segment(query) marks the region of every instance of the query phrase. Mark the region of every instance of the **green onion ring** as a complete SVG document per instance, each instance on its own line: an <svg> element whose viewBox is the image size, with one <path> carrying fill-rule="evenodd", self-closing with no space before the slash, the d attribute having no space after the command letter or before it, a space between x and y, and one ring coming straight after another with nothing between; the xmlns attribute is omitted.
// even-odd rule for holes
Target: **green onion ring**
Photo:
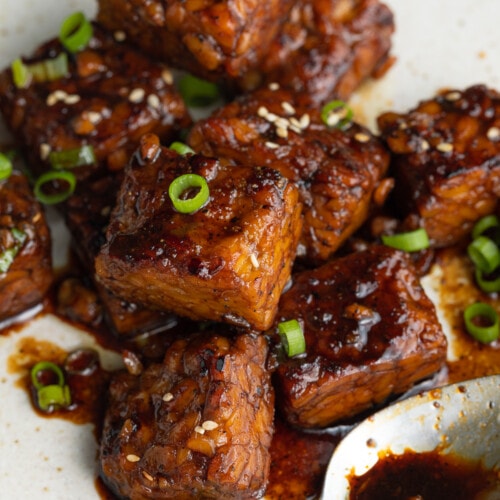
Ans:
<svg viewBox="0 0 500 500"><path fill-rule="evenodd" d="M35 63L26 66L31 77L37 82L44 82L57 80L66 76L69 72L68 55L64 52L62 52L54 58L45 60Z"/></svg>
<svg viewBox="0 0 500 500"><path fill-rule="evenodd" d="M27 237L26 233L16 228L12 228L10 231L15 241L15 243L12 247L5 249L3 253L0 256L0 273L6 273L14 261L15 258L21 249Z"/></svg>
<svg viewBox="0 0 500 500"><path fill-rule="evenodd" d="M62 22L59 33L59 38L64 47L71 53L75 53L85 48L88 44L93 35L93 29L91 24L82 12L75 12L69 16Z"/></svg>
<svg viewBox="0 0 500 500"><path fill-rule="evenodd" d="M491 228L500 227L500 222L497 216L492 214L484 217L477 221L474 226L471 233L472 239L476 239L486 231Z"/></svg>
<svg viewBox="0 0 500 500"><path fill-rule="evenodd" d="M187 214L195 212L199 210L205 205L209 198L209 190L207 182L202 176L195 174L184 174L173 180L168 189L169 196L175 208L178 212ZM187 191L194 188L199 188L199 190L194 197L182 200L181 195Z"/></svg>
<svg viewBox="0 0 500 500"><path fill-rule="evenodd" d="M60 203L68 198L74 192L76 185L76 178L72 172L61 170L60 171L52 170L41 175L36 181L34 187L34 192L37 199L42 203L49 205ZM47 194L43 192L43 186L47 183L55 180L58 181L62 181L68 184L68 188L64 191L52 194Z"/></svg>
<svg viewBox="0 0 500 500"><path fill-rule="evenodd" d="M344 101L338 100L333 100L324 105L321 111L321 118L325 126L337 128L343 130L352 122L353 116L353 111Z"/></svg>
<svg viewBox="0 0 500 500"><path fill-rule="evenodd" d="M467 332L475 339L483 343L489 343L495 340L499 337L500 332L499 317L496 311L489 304L478 302L467 307L464 313L464 319ZM480 317L486 318L490 324L486 326L479 326L473 320Z"/></svg>
<svg viewBox="0 0 500 500"><path fill-rule="evenodd" d="M187 106L194 107L204 107L213 104L219 97L219 90L216 84L212 83L189 74L187 74L179 80L179 91Z"/></svg>
<svg viewBox="0 0 500 500"><path fill-rule="evenodd" d="M0 153L0 181L3 180L7 179L11 175L13 168L12 162L10 158L6 155L2 153Z"/></svg>
<svg viewBox="0 0 500 500"><path fill-rule="evenodd" d="M426 230L422 228L415 229L417 230L391 235L382 235L381 239L384 244L391 247L408 252L416 252L428 248L430 245L428 236Z"/></svg>
<svg viewBox="0 0 500 500"><path fill-rule="evenodd" d="M59 151L52 151L49 155L49 162L54 169L65 169L94 164L96 159L93 147L90 145L82 145L81 147L77 148Z"/></svg>
<svg viewBox="0 0 500 500"><path fill-rule="evenodd" d="M500 277L490 280L485 278L483 272L479 269L475 268L475 279L477 284L481 290L487 293L491 293L500 292Z"/></svg>
<svg viewBox="0 0 500 500"><path fill-rule="evenodd" d="M480 235L468 245L467 250L469 257L477 268L486 273L492 273L500 264L500 250L493 240L485 236Z"/></svg>
<svg viewBox="0 0 500 500"><path fill-rule="evenodd" d="M46 385L39 382L38 376L40 372L47 371L51 371L56 375L57 379L57 386L63 386L65 382L64 374L61 368L56 364L52 362L48 361L40 361L33 366L31 370L31 380L34 387L38 390Z"/></svg>
<svg viewBox="0 0 500 500"><path fill-rule="evenodd" d="M25 65L21 59L17 57L11 64L12 77L14 83L17 88L25 88L29 86L31 79L31 74L27 65Z"/></svg>
<svg viewBox="0 0 500 500"><path fill-rule="evenodd" d="M169 149L173 150L182 155L189 154L187 153L195 154L194 150L184 143L177 141L176 141L171 144L170 143Z"/></svg>
<svg viewBox="0 0 500 500"><path fill-rule="evenodd" d="M46 385L37 390L37 402L40 409L47 412L52 406L63 407L68 407L71 403L71 397L70 390L68 385Z"/></svg>
<svg viewBox="0 0 500 500"><path fill-rule="evenodd" d="M291 320L285 321L278 324L278 330L282 340L283 346L288 357L292 357L306 352L306 344L304 334L301 325L295 318Z"/></svg>

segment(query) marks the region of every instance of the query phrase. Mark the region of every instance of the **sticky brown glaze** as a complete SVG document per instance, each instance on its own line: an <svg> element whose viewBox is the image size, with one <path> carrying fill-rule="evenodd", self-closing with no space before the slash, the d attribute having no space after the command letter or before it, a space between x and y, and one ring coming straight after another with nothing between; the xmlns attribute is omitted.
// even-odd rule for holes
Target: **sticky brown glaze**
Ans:
<svg viewBox="0 0 500 500"><path fill-rule="evenodd" d="M289 277L301 228L301 209L297 189L275 170L265 167L222 166L217 160L199 155L181 155L159 145L157 136L145 136L133 162L127 170L107 232L107 240L96 260L96 270L101 283L120 297L163 310L169 310L193 319L223 321L264 330L272 324L280 295ZM208 202L194 214L182 214L175 210L168 194L168 187L175 178L186 173L198 174L206 179L210 193Z"/></svg>
<svg viewBox="0 0 500 500"><path fill-rule="evenodd" d="M172 314L156 311L142 307L134 301L128 301L118 297L99 283L95 276L95 259L102 245L106 240L105 233L109 222L111 211L115 203L122 176L117 173L105 176L95 180L88 180L79 183L75 192L62 206L62 211L67 226L72 236L72 245L97 292L103 317L113 333L120 337L132 337L148 332L168 329L174 319ZM69 299L72 290L67 287L61 290L62 299Z"/></svg>
<svg viewBox="0 0 500 500"><path fill-rule="evenodd" d="M10 318L41 302L48 291L53 281L50 232L42 206L36 200L25 175L19 171L14 170L10 177L0 182L0 258L4 272L0 271L0 321ZM7 264L10 259L12 264Z"/></svg>
<svg viewBox="0 0 500 500"><path fill-rule="evenodd" d="M199 76L210 79L216 78L233 79L245 73L249 68L258 65L267 54L271 42L294 2L290 0L271 0L263 3L253 0L224 0L220 1L208 0L178 0L166 2L147 0L98 0L98 20L110 30L119 30L126 33L129 39L138 45L147 53L176 67L184 69Z"/></svg>
<svg viewBox="0 0 500 500"><path fill-rule="evenodd" d="M306 342L306 354L284 360L276 372L278 402L284 416L291 424L306 427L322 427L352 416L383 401L391 395L402 393L418 381L435 373L446 361L446 339L436 316L435 308L420 285L411 262L405 253L383 246L373 246L367 250L334 260L314 270L302 272L295 276L293 286L281 297L278 320L296 319L302 324Z"/></svg>
<svg viewBox="0 0 500 500"><path fill-rule="evenodd" d="M304 225L299 256L308 258L310 262L320 262L329 258L339 247L365 220L369 212L373 194L388 165L388 153L379 140L363 127L353 123L344 130L326 127L322 122L319 110L310 110L297 106L294 94L285 90L262 89L238 99L216 111L207 119L198 121L191 131L188 141L195 150L205 155L218 157L223 163L236 164L264 165L278 170L286 177L297 184L304 207Z"/></svg>
<svg viewBox="0 0 500 500"><path fill-rule="evenodd" d="M270 45L268 54L261 65L244 77L240 84L243 88L250 89L260 85L275 83L296 93L302 104L317 107L334 98L347 100L358 86L387 62L391 46L391 36L394 30L393 14L386 5L376 0L300 0L296 4L283 27Z"/></svg>
<svg viewBox="0 0 500 500"><path fill-rule="evenodd" d="M167 351L163 363L152 365L138 376L124 372L116 375L111 383L100 453L101 475L109 487L117 494L134 500L169 498L184 499L197 498L238 499L259 498L264 492L268 478L270 462L269 450L273 430L274 398L269 374L265 368L267 345L263 335L242 335L232 339L213 332L205 332L199 336L175 342Z"/></svg>
<svg viewBox="0 0 500 500"><path fill-rule="evenodd" d="M415 109L403 114L385 113L378 118L379 128L393 155L392 167L396 181L394 193L399 213L404 218L403 225L411 229L422 225L426 230L434 247L446 247L458 242L468 234L476 220L494 211L500 192L500 95L495 91L484 86L475 86L462 90L450 90L442 92L432 99L421 102Z"/></svg>
<svg viewBox="0 0 500 500"><path fill-rule="evenodd" d="M13 84L11 68L6 68L0 75L0 109L8 126L28 158L31 169L38 173L50 168L48 156L51 151L62 151L88 145L92 146L97 160L95 164L72 169L79 180L99 170L118 170L123 168L143 133L154 132L166 141L190 122L183 102L172 84L172 75L166 67L154 61L124 42L118 42L97 24L93 24L94 34L85 50L69 56L69 72L67 76L50 82L32 82L27 88L19 89ZM64 51L58 39L47 41L23 62L30 64L58 56Z"/></svg>

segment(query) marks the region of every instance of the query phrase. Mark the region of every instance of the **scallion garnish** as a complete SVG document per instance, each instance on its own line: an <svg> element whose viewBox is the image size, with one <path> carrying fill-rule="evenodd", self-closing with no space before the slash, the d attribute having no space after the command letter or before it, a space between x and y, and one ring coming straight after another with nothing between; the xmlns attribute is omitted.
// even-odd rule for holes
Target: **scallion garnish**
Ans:
<svg viewBox="0 0 500 500"><path fill-rule="evenodd" d="M281 337L284 349L288 357L292 357L306 352L306 346L304 334L301 325L295 318L291 320L285 321L278 324L278 330Z"/></svg>
<svg viewBox="0 0 500 500"><path fill-rule="evenodd" d="M467 307L464 313L464 319L466 328L468 333L477 340L483 343L489 343L497 339L500 333L499 317L496 311L489 304L478 302Z"/></svg>
<svg viewBox="0 0 500 500"><path fill-rule="evenodd" d="M382 241L385 245L408 252L416 252L428 248L430 244L426 230L422 228L415 229L417 230L391 235L382 235Z"/></svg>
<svg viewBox="0 0 500 500"><path fill-rule="evenodd" d="M475 278L476 282L483 292L490 293L500 292L500 277L493 279L489 279L485 278L484 273L480 269L476 268L475 271Z"/></svg>
<svg viewBox="0 0 500 500"><path fill-rule="evenodd" d="M26 88L32 80L40 82L54 81L67 75L69 70L67 54L63 52L51 59L47 59L31 64L24 64L20 59L16 59L11 65L13 80L17 88Z"/></svg>
<svg viewBox="0 0 500 500"><path fill-rule="evenodd" d="M177 141L176 141L171 144L170 143L169 149L173 150L182 155L189 154L187 153L195 154L194 150L184 143Z"/></svg>
<svg viewBox="0 0 500 500"><path fill-rule="evenodd" d="M24 88L28 87L32 77L27 65L24 64L20 58L16 58L11 64L11 68L14 85L18 88Z"/></svg>
<svg viewBox="0 0 500 500"><path fill-rule="evenodd" d="M94 164L96 160L93 147L89 145L84 145L80 147L72 149L59 151L51 151L48 158L51 165L54 169L65 169Z"/></svg>
<svg viewBox="0 0 500 500"><path fill-rule="evenodd" d="M333 100L324 105L321 111L321 119L326 126L343 130L352 122L353 114L352 110L344 101L338 100Z"/></svg>
<svg viewBox="0 0 500 500"><path fill-rule="evenodd" d="M473 227L471 235L473 240L477 238L490 229L500 227L500 221L496 215L491 214L487 216L483 217L475 223L474 227Z"/></svg>
<svg viewBox="0 0 500 500"><path fill-rule="evenodd" d="M6 154L0 153L0 181L3 180L7 179L11 175L13 168L12 162L11 160Z"/></svg>
<svg viewBox="0 0 500 500"><path fill-rule="evenodd" d="M59 37L60 40L63 45L69 52L74 53L84 49L88 44L93 34L92 24L88 21L85 15L81 12L75 12L66 18L62 23L60 28Z"/></svg>
<svg viewBox="0 0 500 500"><path fill-rule="evenodd" d="M467 248L468 255L477 268L486 273L492 273L500 264L500 250L494 241L487 237L482 235L480 235L469 244Z"/></svg>
<svg viewBox="0 0 500 500"><path fill-rule="evenodd" d="M71 397L69 387L65 382L65 378L62 369L54 363L47 361L41 361L34 366L31 371L31 380L37 394L37 403L40 409L44 411L49 411L54 408L61 407L68 407L71 403ZM40 380L43 374L49 372L47 375L55 376L56 380L55 383L45 383Z"/></svg>
<svg viewBox="0 0 500 500"><path fill-rule="evenodd" d="M68 198L74 192L76 185L76 176L71 172L60 170L52 170L41 175L36 181L34 187L34 192L37 199L42 203L49 205L60 203ZM56 183L56 192L48 194L44 190L45 185L51 183ZM61 186L57 184L66 184L66 189L61 190Z"/></svg>
<svg viewBox="0 0 500 500"><path fill-rule="evenodd" d="M23 245L26 239L26 233L16 228L12 228L10 231L12 236L14 240L14 244L8 248L3 251L0 255L0 272L3 273L7 272Z"/></svg>
<svg viewBox="0 0 500 500"><path fill-rule="evenodd" d="M219 97L219 90L216 84L207 81L188 74L181 78L179 82L179 90L187 106L194 107L204 107L213 104Z"/></svg>
<svg viewBox="0 0 500 500"><path fill-rule="evenodd" d="M196 174L184 174L173 180L168 189L169 196L176 210L182 213L194 213L203 207L209 199L209 188L205 178ZM195 191L196 189L198 191L192 197L186 196Z"/></svg>

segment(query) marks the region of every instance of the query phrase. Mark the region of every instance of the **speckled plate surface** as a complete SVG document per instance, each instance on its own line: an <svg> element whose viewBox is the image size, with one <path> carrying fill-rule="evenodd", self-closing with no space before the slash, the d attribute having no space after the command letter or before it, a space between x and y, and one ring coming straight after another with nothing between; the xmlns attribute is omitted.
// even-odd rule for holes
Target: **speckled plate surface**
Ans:
<svg viewBox="0 0 500 500"><path fill-rule="evenodd" d="M367 83L352 100L358 119L373 127L375 118L380 112L391 109L402 111L414 106L418 100L430 97L439 89L483 83L500 89L500 31L498 27L500 4L499 0L386 0L396 14L397 31L394 37L394 54L397 58L395 65L382 79ZM49 340L65 349L94 346L93 339L79 330L69 327L54 317L47 315L29 323L21 330L0 338L0 499L81 499L90 500L99 498L95 485L95 463L96 443L91 426L78 426L62 420L40 418L32 411L27 394L16 385L19 375L9 371L9 357L16 352L22 339L29 336ZM30 53L40 42L55 35L62 20L74 10L82 10L92 17L97 5L91 0L0 0L0 67L5 67L17 56ZM53 234L58 243L54 247L56 265L64 260L67 235L60 221L54 219ZM104 367L116 366L117 357L101 350ZM0 141L9 140L4 128L0 123Z"/></svg>

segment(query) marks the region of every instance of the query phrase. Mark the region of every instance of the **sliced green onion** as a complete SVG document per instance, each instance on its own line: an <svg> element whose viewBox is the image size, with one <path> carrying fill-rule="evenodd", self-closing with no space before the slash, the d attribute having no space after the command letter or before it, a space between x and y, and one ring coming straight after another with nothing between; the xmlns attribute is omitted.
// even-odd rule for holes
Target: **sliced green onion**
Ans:
<svg viewBox="0 0 500 500"><path fill-rule="evenodd" d="M428 248L430 244L426 230L424 228L420 228L413 231L391 235L382 235L382 241L385 245L408 252L416 252Z"/></svg>
<svg viewBox="0 0 500 500"><path fill-rule="evenodd" d="M91 24L82 12L75 12L69 16L62 22L59 33L59 38L64 47L71 53L75 53L85 48L88 44L93 35L93 29Z"/></svg>
<svg viewBox="0 0 500 500"><path fill-rule="evenodd" d="M62 52L56 57L51 59L46 59L42 61L28 65L27 68L30 74L36 82L44 82L57 80L66 76L69 72L68 58L66 53Z"/></svg>
<svg viewBox="0 0 500 500"><path fill-rule="evenodd" d="M478 302L467 307L464 313L464 319L466 328L468 333L477 340L483 343L489 343L495 340L499 337L500 332L499 317L496 311L489 304ZM479 324L479 320L481 320L487 324Z"/></svg>
<svg viewBox="0 0 500 500"><path fill-rule="evenodd" d="M475 276L476 282L481 289L482 290L487 293L491 293L500 292L500 277L493 279L488 279L484 277L484 273L479 269L475 268Z"/></svg>
<svg viewBox="0 0 500 500"><path fill-rule="evenodd" d="M60 171L52 170L41 175L36 181L34 187L34 194L39 201L47 205L57 204L67 199L74 192L76 185L76 178L72 172L61 170ZM59 181L68 185L66 189L52 194L45 193L43 189L46 184L53 182L54 181Z"/></svg>
<svg viewBox="0 0 500 500"><path fill-rule="evenodd" d="M170 144L169 148L173 150L182 155L189 154L187 153L195 154L194 150L184 143L177 141Z"/></svg>
<svg viewBox="0 0 500 500"><path fill-rule="evenodd" d="M500 225L500 221L496 215L489 215L484 217L477 221L473 228L471 235L473 240L477 238L488 230L494 228L498 228Z"/></svg>
<svg viewBox="0 0 500 500"><path fill-rule="evenodd" d="M176 210L182 213L194 213L203 207L209 199L209 190L207 182L202 176L195 174L184 174L173 180L168 189L169 196ZM183 198L181 197L191 191L197 189L198 191L192 198Z"/></svg>
<svg viewBox="0 0 500 500"><path fill-rule="evenodd" d="M304 334L301 325L295 318L291 320L285 321L278 324L278 330L282 340L283 346L289 358L306 352L306 346Z"/></svg>
<svg viewBox="0 0 500 500"><path fill-rule="evenodd" d="M216 84L198 78L189 74L181 78L179 82L179 90L187 106L196 107L204 107L213 104L219 97L219 90Z"/></svg>
<svg viewBox="0 0 500 500"><path fill-rule="evenodd" d="M343 130L352 122L353 116L353 111L344 101L338 100L333 100L324 105L321 111L321 118L325 125L329 127L336 128Z"/></svg>
<svg viewBox="0 0 500 500"><path fill-rule="evenodd" d="M467 250L469 257L477 268L486 273L492 273L500 264L500 250L493 240L485 236L480 235L468 245Z"/></svg>
<svg viewBox="0 0 500 500"><path fill-rule="evenodd" d="M65 378L62 369L54 363L47 361L40 361L31 369L31 381L37 393L37 402L40 409L47 411L54 407L68 407L71 403L71 398L69 386L65 384ZM47 371L52 373L57 378L56 383L52 384L45 384L40 381L40 375Z"/></svg>
<svg viewBox="0 0 500 500"><path fill-rule="evenodd" d="M24 64L20 58L16 58L11 64L11 68L14 85L18 88L25 88L29 86L32 76L27 65Z"/></svg>
<svg viewBox="0 0 500 500"><path fill-rule="evenodd" d="M65 169L94 164L96 160L93 147L89 145L83 145L82 147L67 150L50 152L49 157L49 162L54 169Z"/></svg>
<svg viewBox="0 0 500 500"><path fill-rule="evenodd" d="M3 180L7 179L11 175L13 168L12 162L8 155L1 153L0 154L0 181Z"/></svg>
<svg viewBox="0 0 500 500"><path fill-rule="evenodd" d="M0 272L3 273L7 272L23 245L27 237L26 233L23 232L16 228L12 228L11 233L15 241L13 246L5 250L0 256Z"/></svg>

